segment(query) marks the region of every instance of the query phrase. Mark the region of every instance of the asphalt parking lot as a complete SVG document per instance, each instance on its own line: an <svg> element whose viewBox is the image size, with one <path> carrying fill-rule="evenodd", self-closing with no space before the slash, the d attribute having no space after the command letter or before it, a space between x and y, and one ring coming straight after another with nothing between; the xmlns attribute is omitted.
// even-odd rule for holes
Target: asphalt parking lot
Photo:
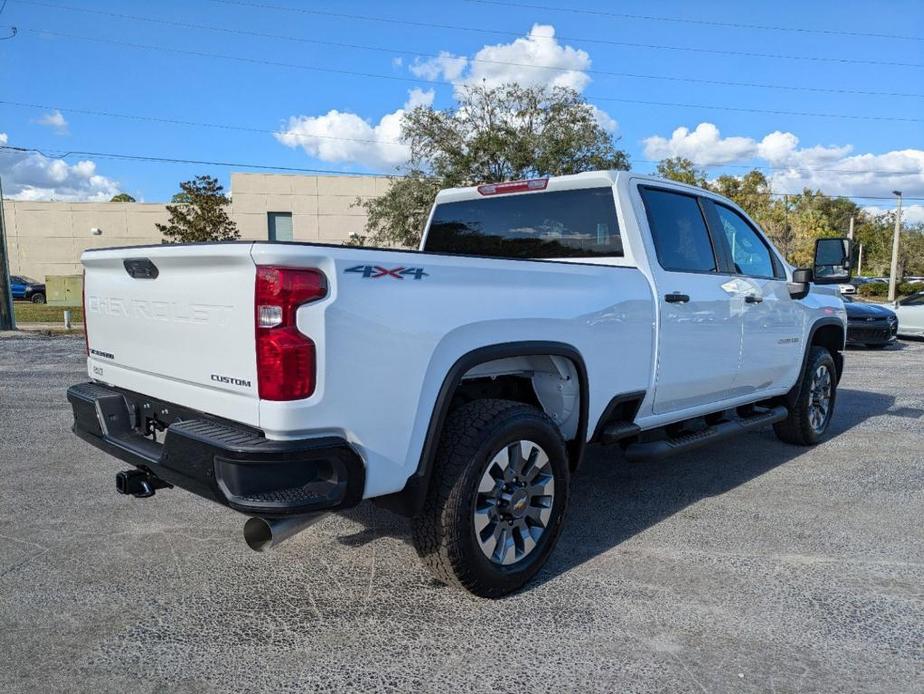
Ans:
<svg viewBox="0 0 924 694"><path fill-rule="evenodd" d="M575 482L566 530L546 569L523 593L492 603L432 583L408 542L407 522L369 504L325 519L270 554L253 554L241 540L241 516L180 491L164 491L148 501L116 495L113 476L122 466L72 436L65 387L83 378L83 338L0 338L0 690L14 692L373 691L729 691L924 691L924 342L907 342L886 351L849 351L830 441L809 451L778 442L769 430L657 464L631 466L612 450L593 450Z"/></svg>

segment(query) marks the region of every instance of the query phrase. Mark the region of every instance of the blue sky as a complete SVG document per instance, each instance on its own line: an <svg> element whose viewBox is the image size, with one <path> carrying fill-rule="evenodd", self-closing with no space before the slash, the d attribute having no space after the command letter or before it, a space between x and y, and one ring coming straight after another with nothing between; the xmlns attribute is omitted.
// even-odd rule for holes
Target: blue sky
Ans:
<svg viewBox="0 0 924 694"><path fill-rule="evenodd" d="M409 102L450 106L455 86L472 79L556 82L577 87L601 110L601 121L616 129L637 170L652 171L649 160L680 153L718 172L740 173L745 165L773 166L774 189L788 193L809 185L833 194L887 195L895 186L924 199L924 5L915 0L784 2L629 0L624 2L528 0L499 4L465 1L300 3L293 0L176 1L150 2L8 0L0 16L0 25L16 25L19 34L0 43L0 101L34 104L37 108L0 103L0 141L52 153L83 151L352 171L393 171L404 150L393 143L401 108ZM37 198L102 198L120 189L148 202L168 199L180 180L209 172L228 182L231 168L116 160L97 155L73 155L62 162L35 155L0 151L0 171L7 195ZM190 126L87 114L80 110L235 126L242 129ZM797 87L789 89L702 83L706 80ZM785 27L801 31L718 25L709 22ZM862 119L843 116L878 116L897 120ZM876 37L868 34L901 35L918 39ZM861 203L889 206L888 200ZM183 26L207 25L224 31Z"/></svg>

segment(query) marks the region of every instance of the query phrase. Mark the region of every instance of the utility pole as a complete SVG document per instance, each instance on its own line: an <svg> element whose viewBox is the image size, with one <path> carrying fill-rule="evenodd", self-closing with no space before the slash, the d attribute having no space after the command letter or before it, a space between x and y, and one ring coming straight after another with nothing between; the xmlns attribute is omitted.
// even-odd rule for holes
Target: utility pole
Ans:
<svg viewBox="0 0 924 694"><path fill-rule="evenodd" d="M857 276L862 278L862 270L863 250L863 246L861 242L859 245L858 263L857 270Z"/></svg>
<svg viewBox="0 0 924 694"><path fill-rule="evenodd" d="M0 330L15 330L15 324L10 283L8 257L3 204L2 179L0 179Z"/></svg>
<svg viewBox="0 0 924 694"><path fill-rule="evenodd" d="M896 293L898 266L901 222L902 200L902 191L893 191L893 194L897 196L897 207L894 230L891 262L890 269L888 300L893 303L896 299Z"/></svg>
<svg viewBox="0 0 924 694"><path fill-rule="evenodd" d="M848 239L852 242L854 239L854 226L855 220L853 216L851 216L849 222Z"/></svg>

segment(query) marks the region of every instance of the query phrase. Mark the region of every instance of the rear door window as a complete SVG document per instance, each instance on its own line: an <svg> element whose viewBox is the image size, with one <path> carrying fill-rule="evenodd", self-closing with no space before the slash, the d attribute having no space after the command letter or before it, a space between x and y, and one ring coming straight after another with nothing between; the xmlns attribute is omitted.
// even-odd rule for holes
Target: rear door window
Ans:
<svg viewBox="0 0 924 694"><path fill-rule="evenodd" d="M678 272L706 273L717 271L716 257L708 230L697 197L664 189L641 187L641 192L659 264L667 271Z"/></svg>
<svg viewBox="0 0 924 694"><path fill-rule="evenodd" d="M492 257L521 258L623 257L623 248L612 189L607 187L491 197L438 204L433 214L424 249L430 252L456 253Z"/></svg>

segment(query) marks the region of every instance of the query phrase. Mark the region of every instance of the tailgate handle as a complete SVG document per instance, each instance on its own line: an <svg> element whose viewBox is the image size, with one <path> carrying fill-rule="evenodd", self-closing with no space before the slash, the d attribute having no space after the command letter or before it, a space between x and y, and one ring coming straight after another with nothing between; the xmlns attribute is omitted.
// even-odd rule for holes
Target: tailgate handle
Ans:
<svg viewBox="0 0 924 694"><path fill-rule="evenodd" d="M130 276L136 279L155 279L159 276L159 271L155 264L148 258L128 258L123 261L124 268Z"/></svg>

